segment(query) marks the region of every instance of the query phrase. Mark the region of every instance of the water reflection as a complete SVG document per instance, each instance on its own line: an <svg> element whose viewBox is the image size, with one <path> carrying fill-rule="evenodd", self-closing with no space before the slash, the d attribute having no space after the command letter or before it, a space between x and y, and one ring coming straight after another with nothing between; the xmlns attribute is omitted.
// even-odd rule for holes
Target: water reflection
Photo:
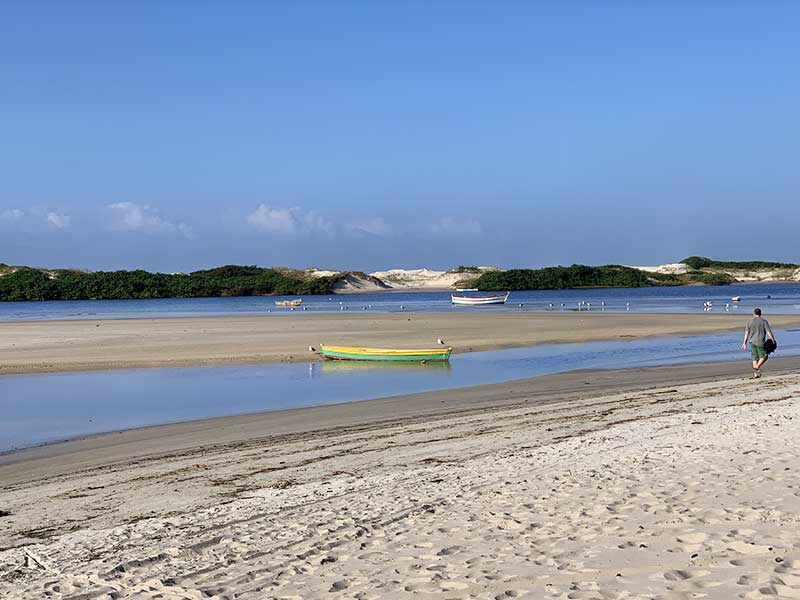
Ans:
<svg viewBox="0 0 800 600"><path fill-rule="evenodd" d="M369 371L373 373L383 371L407 371L411 372L432 371L449 371L452 367L449 362L441 361L432 361L427 363L415 362L378 362L356 361L326 361L322 363L316 363L326 373L363 372Z"/></svg>

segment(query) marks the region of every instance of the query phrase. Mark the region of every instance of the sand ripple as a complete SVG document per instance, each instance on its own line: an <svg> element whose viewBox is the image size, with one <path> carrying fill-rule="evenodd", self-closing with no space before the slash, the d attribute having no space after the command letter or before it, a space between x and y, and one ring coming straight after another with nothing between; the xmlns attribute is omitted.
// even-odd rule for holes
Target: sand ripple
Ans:
<svg viewBox="0 0 800 600"><path fill-rule="evenodd" d="M0 501L13 514L0 519L0 537L9 548L0 552L0 595L4 598L104 599L151 598L176 599L345 598L366 599L535 598L585 599L800 598L800 435L799 377L789 376L742 388L742 382L726 382L458 416L440 420L209 451L201 461L197 454L163 457L3 488Z"/></svg>

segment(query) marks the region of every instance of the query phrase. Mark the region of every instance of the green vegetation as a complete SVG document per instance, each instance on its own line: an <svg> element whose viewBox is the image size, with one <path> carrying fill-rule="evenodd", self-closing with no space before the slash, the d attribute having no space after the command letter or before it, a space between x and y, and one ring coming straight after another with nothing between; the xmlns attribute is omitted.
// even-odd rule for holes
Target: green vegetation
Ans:
<svg viewBox="0 0 800 600"><path fill-rule="evenodd" d="M713 272L709 272L693 270L678 277L687 283L693 283L709 285L726 285L736 283L736 278L726 273Z"/></svg>
<svg viewBox="0 0 800 600"><path fill-rule="evenodd" d="M595 267L580 265L573 265L569 267L551 267L540 269L517 269L484 273L474 281L475 287L483 291L509 290L507 291L522 290L564 289L584 287L644 287L658 284L646 273L637 269L615 265Z"/></svg>
<svg viewBox="0 0 800 600"><path fill-rule="evenodd" d="M717 273L694 270L682 275L651 273L628 267L616 265L593 267L581 265L573 265L569 267L552 267L535 270L523 269L485 273L476 279L469 281L471 287L476 287L482 291L563 289L593 287L627 287L672 286L696 284L717 285L725 285L736 282L735 278L724 273Z"/></svg>
<svg viewBox="0 0 800 600"><path fill-rule="evenodd" d="M777 262L757 261L717 261L706 257L692 256L680 261L695 270L707 268L712 269L747 270L791 269L800 268L799 264Z"/></svg>
<svg viewBox="0 0 800 600"><path fill-rule="evenodd" d="M280 294L292 295L309 294L329 294L339 277L309 278L295 272L248 266L227 265L222 267L185 274L150 273L142 270L105 272L87 272L68 270L44 270L22 267L0 276L0 301L41 300L125 299L138 299L184 297L242 296Z"/></svg>
<svg viewBox="0 0 800 600"><path fill-rule="evenodd" d="M447 271L447 273L456 274L480 274L480 269L475 266L465 266L461 265Z"/></svg>

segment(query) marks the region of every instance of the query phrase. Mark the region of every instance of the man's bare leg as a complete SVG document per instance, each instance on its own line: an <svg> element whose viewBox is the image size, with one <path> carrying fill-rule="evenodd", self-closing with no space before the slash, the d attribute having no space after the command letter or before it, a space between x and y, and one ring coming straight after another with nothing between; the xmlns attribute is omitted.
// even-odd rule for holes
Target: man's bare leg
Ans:
<svg viewBox="0 0 800 600"><path fill-rule="evenodd" d="M756 378L759 378L761 376L760 369L766 361L768 359L764 358L762 358L757 361L754 361L753 366L755 373Z"/></svg>

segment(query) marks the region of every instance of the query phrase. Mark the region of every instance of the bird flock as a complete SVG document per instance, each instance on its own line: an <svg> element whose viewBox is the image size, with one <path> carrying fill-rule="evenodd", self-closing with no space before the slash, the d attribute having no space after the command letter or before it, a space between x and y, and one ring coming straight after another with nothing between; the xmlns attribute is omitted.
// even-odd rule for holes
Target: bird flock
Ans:
<svg viewBox="0 0 800 600"><path fill-rule="evenodd" d="M631 302L627 301L623 304L612 304L611 306L605 301L594 302L585 300L577 300L573 308L569 309L565 302L541 304L535 304L515 303L518 308L529 308L534 310L561 311L571 310L580 312L597 310L602 311L611 310L631 312L632 308ZM339 311L347 311L354 309L359 309L363 312L373 310L373 304L347 304L343 301L338 301ZM725 302L722 306L723 310L727 312L740 307L741 297L735 295L730 302ZM705 312L712 311L717 307L712 300L704 300L701 308ZM290 307L290 311L302 310L303 311L314 310L314 307L303 306L298 308ZM405 311L408 307L404 304L395 304L393 310ZM379 306L379 310L391 310L391 306ZM265 312L272 313L272 309L268 308ZM332 303L334 298L328 298Z"/></svg>

